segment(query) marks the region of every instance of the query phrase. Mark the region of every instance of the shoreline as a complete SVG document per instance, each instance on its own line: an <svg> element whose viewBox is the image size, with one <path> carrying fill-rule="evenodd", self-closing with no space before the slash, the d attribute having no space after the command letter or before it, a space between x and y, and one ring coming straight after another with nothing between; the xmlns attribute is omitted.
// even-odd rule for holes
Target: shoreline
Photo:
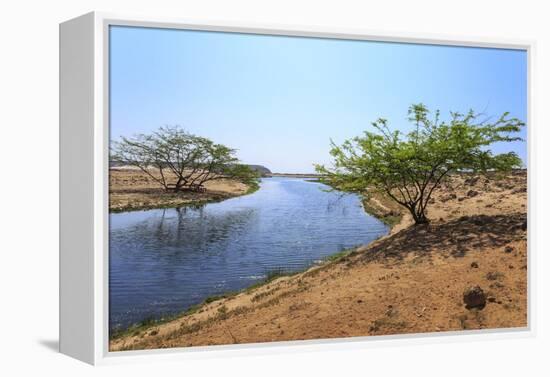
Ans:
<svg viewBox="0 0 550 377"><path fill-rule="evenodd" d="M429 215L432 221L429 225L414 226L406 213L391 229L389 234L373 242L342 254L322 264L288 276L278 277L233 294L207 300L191 311L170 319L133 328L110 339L110 351L171 347L309 339L321 339L391 334L418 333L487 328L526 327L526 251L526 172L513 173L502 181L490 181L484 178L464 176L453 177L453 184L442 187L435 195L436 201L430 209ZM462 299L463 288L479 284L488 295L487 307L478 310L465 309ZM393 211L382 198L374 197L373 211L383 215Z"/></svg>
<svg viewBox="0 0 550 377"><path fill-rule="evenodd" d="M232 195L233 194L205 193L211 195L207 198L187 200L183 199L181 202L171 202L166 204L160 203L149 205L133 206L129 206L109 209L109 213L117 214L115 213L133 212L144 211L156 209L166 209L188 207L200 207L206 205L206 204L217 203L230 199L252 194L260 189L259 185L254 186L249 186L249 188L246 192Z"/></svg>
<svg viewBox="0 0 550 377"><path fill-rule="evenodd" d="M206 306L214 302L221 300L231 299L241 294L245 294L265 286L275 280L282 278L289 278L312 270L324 268L360 250L370 246L376 242L391 235L394 228L399 227L399 228L409 226L410 220L402 212L397 215L398 221L390 222L386 222L388 208L381 204L382 198L375 199L378 205L373 205L367 208L366 204L367 200L364 195L360 195L359 199L366 214L374 217L388 226L389 230L387 234L366 244L351 248L335 252L326 256L319 262L295 271L284 272L284 271L273 274L268 274L266 278L237 291L230 291L220 294L207 297L201 302L181 312L158 319L146 319L114 332L114 334L109 336L109 340L113 341L136 332L144 331L150 328L171 322L193 314L201 310ZM252 193L260 189L259 183L252 191L241 195L216 200L208 201L202 204L190 203L186 204L187 206L200 205L217 202ZM159 208L163 207L156 207L154 208L138 209L120 212L127 212ZM306 179L309 177L298 177L278 176L281 177ZM391 211L395 212L395 208Z"/></svg>
<svg viewBox="0 0 550 377"><path fill-rule="evenodd" d="M237 197L254 193L259 189L260 183L247 184L231 179L222 179L206 182L206 192L183 191L179 192L166 192L155 182L145 174L134 169L111 168L109 172L109 213L118 213L151 210L152 209L177 208L189 206L202 206L209 203L214 203Z"/></svg>
<svg viewBox="0 0 550 377"><path fill-rule="evenodd" d="M142 331L186 317L201 311L207 306L220 300L230 300L241 294L246 294L263 287L278 279L285 278L290 278L318 268L320 269L338 261L358 251L358 249L362 248L388 236L390 233L378 239L374 240L369 244L339 251L326 256L320 261L302 269L296 271L278 272L271 274L267 274L265 278L249 286L237 291L230 291L220 294L206 297L203 301L181 312L158 319L146 319L114 332L114 334L109 336L109 341L115 340L136 332Z"/></svg>

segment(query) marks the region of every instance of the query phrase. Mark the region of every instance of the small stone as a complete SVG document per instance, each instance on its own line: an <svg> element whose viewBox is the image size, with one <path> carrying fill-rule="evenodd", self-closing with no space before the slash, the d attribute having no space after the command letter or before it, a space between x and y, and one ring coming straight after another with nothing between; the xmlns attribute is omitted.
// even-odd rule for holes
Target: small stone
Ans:
<svg viewBox="0 0 550 377"><path fill-rule="evenodd" d="M469 190L466 195L469 197L474 197L478 195L479 193L477 191L473 190Z"/></svg>
<svg viewBox="0 0 550 377"><path fill-rule="evenodd" d="M503 274L497 271L491 271L486 274L486 279L488 280L492 280L492 281L501 279Z"/></svg>
<svg viewBox="0 0 550 377"><path fill-rule="evenodd" d="M475 185L478 182L479 178L480 177L472 177L464 180L465 184L467 184L471 186Z"/></svg>
<svg viewBox="0 0 550 377"><path fill-rule="evenodd" d="M472 262L470 266L472 267L470 268L477 268L479 267L478 263L474 261L475 262Z"/></svg>
<svg viewBox="0 0 550 377"><path fill-rule="evenodd" d="M510 253L514 251L514 248L510 246L506 246L504 249L505 254L506 253Z"/></svg>
<svg viewBox="0 0 550 377"><path fill-rule="evenodd" d="M489 297L488 296L487 301L492 303L496 302L496 298L494 297Z"/></svg>
<svg viewBox="0 0 550 377"><path fill-rule="evenodd" d="M398 313L397 309L393 308L393 306L392 305L388 305L388 309L386 310L385 315L389 317L395 317Z"/></svg>
<svg viewBox="0 0 550 377"><path fill-rule="evenodd" d="M447 196L443 196L440 200L443 202L448 202L446 201L452 200L457 198L456 194L452 193L448 194Z"/></svg>
<svg viewBox="0 0 550 377"><path fill-rule="evenodd" d="M463 300L466 305L466 308L469 309L477 308L482 309L485 307L487 298L483 290L478 286L474 286L466 289L463 294Z"/></svg>

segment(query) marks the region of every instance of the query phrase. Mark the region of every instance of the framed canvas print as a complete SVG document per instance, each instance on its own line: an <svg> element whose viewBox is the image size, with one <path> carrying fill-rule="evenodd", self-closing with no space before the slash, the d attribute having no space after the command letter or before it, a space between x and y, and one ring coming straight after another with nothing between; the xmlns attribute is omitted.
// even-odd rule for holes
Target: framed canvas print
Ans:
<svg viewBox="0 0 550 377"><path fill-rule="evenodd" d="M530 93L532 44L528 42L475 40L369 33L354 31L206 23L129 17L92 13L60 24L60 142L61 148L60 351L92 364L162 355L180 357L193 351L246 352L273 347L299 347L359 341L358 346L439 338L526 335L532 332L530 268L533 251L528 249L530 115L532 107Z"/></svg>

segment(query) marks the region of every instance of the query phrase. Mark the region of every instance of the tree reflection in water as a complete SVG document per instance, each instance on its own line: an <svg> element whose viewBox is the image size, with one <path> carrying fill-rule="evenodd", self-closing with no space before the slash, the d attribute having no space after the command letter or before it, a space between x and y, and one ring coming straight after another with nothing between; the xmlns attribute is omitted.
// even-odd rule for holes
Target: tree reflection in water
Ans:
<svg viewBox="0 0 550 377"><path fill-rule="evenodd" d="M253 194L220 202L199 206L110 214L109 286L110 292L110 328L128 326L149 317L159 318L164 315L179 313L211 296L242 289L263 279L270 270L294 271L305 268L320 259L343 249L366 243L387 232L387 227L377 220L365 214L358 197L329 191L321 184L298 179L270 178L262 181L260 190Z"/></svg>

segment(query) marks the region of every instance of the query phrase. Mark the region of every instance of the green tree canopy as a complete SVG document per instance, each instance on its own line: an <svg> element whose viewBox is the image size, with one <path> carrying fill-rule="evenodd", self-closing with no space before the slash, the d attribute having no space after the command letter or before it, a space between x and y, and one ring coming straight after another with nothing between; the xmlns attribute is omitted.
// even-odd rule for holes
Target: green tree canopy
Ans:
<svg viewBox="0 0 550 377"><path fill-rule="evenodd" d="M330 153L335 161L331 168L316 164L317 171L325 176L324 181L334 187L342 190L362 193L369 189L378 191L385 194L408 210L417 224L429 222L425 212L433 192L450 173L461 172L486 173L490 171L504 172L521 167L522 161L515 152L494 155L488 146L496 142L508 142L522 140L516 135L525 124L518 119L509 117L509 113L505 113L493 122L472 110L465 114L451 112L449 121L441 121L439 110L431 117L429 110L422 104L414 104L408 109L408 119L414 126L412 131L407 134L389 128L387 120L379 119L372 123L375 132L366 131L363 135L346 141L341 145L336 145L331 141Z"/></svg>
<svg viewBox="0 0 550 377"><path fill-rule="evenodd" d="M120 141L111 143L111 160L120 163L137 167L158 183L166 190L180 191L186 189L201 189L206 182L217 179L228 178L237 179L246 183L251 183L257 179L257 174L246 165L241 165L236 155L236 150L214 142L207 138L194 135L176 126L177 127L161 127L156 131L150 134L139 134L132 137L122 137Z"/></svg>

